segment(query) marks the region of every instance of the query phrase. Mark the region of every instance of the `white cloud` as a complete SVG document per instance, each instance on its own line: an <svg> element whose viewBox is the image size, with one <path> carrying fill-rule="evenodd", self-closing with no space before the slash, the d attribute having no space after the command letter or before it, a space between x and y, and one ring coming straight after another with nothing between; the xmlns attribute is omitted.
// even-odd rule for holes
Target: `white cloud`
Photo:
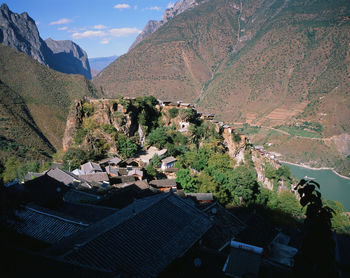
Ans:
<svg viewBox="0 0 350 278"><path fill-rule="evenodd" d="M141 30L138 29L134 27L135 28L116 28L109 30L109 34L112 36L117 37L124 37L132 35L141 33Z"/></svg>
<svg viewBox="0 0 350 278"><path fill-rule="evenodd" d="M100 24L98 25L96 25L91 28L95 29L100 30L102 29L106 29L107 27L107 26Z"/></svg>
<svg viewBox="0 0 350 278"><path fill-rule="evenodd" d="M59 27L58 30L64 31L62 30L67 30L69 28L66 26L62 27Z"/></svg>
<svg viewBox="0 0 350 278"><path fill-rule="evenodd" d="M100 43L103 44L109 44L110 40L107 38L105 38L101 40Z"/></svg>
<svg viewBox="0 0 350 278"><path fill-rule="evenodd" d="M57 25L66 24L72 22L72 21L71 19L63 18L61 19L60 19L56 21L51 22L49 25Z"/></svg>
<svg viewBox="0 0 350 278"><path fill-rule="evenodd" d="M77 32L72 34L72 37L75 39L87 38L96 37L101 37L106 36L106 32L102 31L95 31L89 30L81 33Z"/></svg>
<svg viewBox="0 0 350 278"><path fill-rule="evenodd" d="M148 10L162 11L161 10L161 8L157 6L155 6L146 8Z"/></svg>
<svg viewBox="0 0 350 278"><path fill-rule="evenodd" d="M105 44L109 43L110 39L107 37L125 37L141 33L141 30L138 29L134 27L133 28L129 28L125 27L127 28L116 28L108 30L103 31L101 30L88 30L84 32L76 32L71 35L75 39L89 38L100 37L104 37L100 43Z"/></svg>
<svg viewBox="0 0 350 278"><path fill-rule="evenodd" d="M169 2L167 6L167 9L171 9L174 5L176 3L172 2Z"/></svg>
<svg viewBox="0 0 350 278"><path fill-rule="evenodd" d="M130 7L130 5L126 4L118 4L114 6L114 8L119 9L129 9Z"/></svg>
<svg viewBox="0 0 350 278"><path fill-rule="evenodd" d="M138 9L138 5L135 5L134 8L134 10L137 10Z"/></svg>

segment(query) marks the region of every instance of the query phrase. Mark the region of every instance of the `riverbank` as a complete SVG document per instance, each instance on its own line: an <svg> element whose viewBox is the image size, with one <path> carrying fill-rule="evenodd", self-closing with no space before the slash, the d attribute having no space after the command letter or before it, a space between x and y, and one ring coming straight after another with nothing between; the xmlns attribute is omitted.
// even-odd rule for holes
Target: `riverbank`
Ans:
<svg viewBox="0 0 350 278"><path fill-rule="evenodd" d="M289 164L295 166L301 167L306 169L315 170L330 170L335 174L340 177L345 179L350 180L350 177L344 176L335 171L334 168L324 167L316 168L300 164L298 164L290 162L280 160L278 161L286 164Z"/></svg>

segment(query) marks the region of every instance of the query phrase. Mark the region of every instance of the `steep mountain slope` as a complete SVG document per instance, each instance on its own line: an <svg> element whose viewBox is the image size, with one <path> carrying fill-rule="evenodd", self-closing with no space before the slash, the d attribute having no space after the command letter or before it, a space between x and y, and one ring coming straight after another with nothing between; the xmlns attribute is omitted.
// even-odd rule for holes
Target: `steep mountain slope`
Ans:
<svg viewBox="0 0 350 278"><path fill-rule="evenodd" d="M233 123L248 123L253 125L291 129L299 128L306 122L307 128L318 126L318 135L326 139L319 144L327 145L328 150L324 154L331 153L343 158L349 154L347 139L350 132L350 108L349 85L350 55L348 42L350 41L350 2L343 0L336 1L290 0L281 1L273 0L212 0L186 11L166 23L127 54L121 57L98 75L94 81L110 95L137 95L152 94L164 99L189 101L196 103L200 110L216 113L216 118ZM334 159L326 160L322 164L312 163L318 166L334 165ZM306 155L301 159L306 162L311 159ZM277 148L283 153L284 143ZM287 155L285 159L292 158Z"/></svg>
<svg viewBox="0 0 350 278"><path fill-rule="evenodd" d="M28 108L30 113L39 129L55 148L60 148L64 130L67 114L73 99L80 98L84 96L100 96L91 83L87 79L80 75L68 75L57 72L41 64L24 54L16 51L6 46L0 45L0 80L10 89L22 97Z"/></svg>
<svg viewBox="0 0 350 278"><path fill-rule="evenodd" d="M77 45L71 41L55 41L51 39L44 41L40 36L34 20L25 12L21 14L13 13L6 4L2 4L0 8L0 41L1 43L19 51L25 53L41 63L61 72L68 73L81 74L90 79L91 79L91 75L90 68L86 52Z"/></svg>
<svg viewBox="0 0 350 278"><path fill-rule="evenodd" d="M53 153L54 148L47 139L41 132L32 117L22 97L21 97L15 92L7 86L0 80L0 150L1 163L4 163L9 155L15 155L28 158L30 157L37 159Z"/></svg>
<svg viewBox="0 0 350 278"><path fill-rule="evenodd" d="M175 16L180 14L188 9L193 7L199 4L199 2L203 2L203 0L202 1L198 0L179 0L171 7L165 10L162 20L158 21L156 20L152 20L148 21L142 32L139 34L133 43L130 47L129 50L133 49L137 45L153 33L163 25Z"/></svg>
<svg viewBox="0 0 350 278"><path fill-rule="evenodd" d="M56 41L49 38L44 41L51 50L53 54L49 58L49 66L53 69L65 73L81 74L90 80L92 78L91 73L88 57L86 52L76 44L69 40Z"/></svg>

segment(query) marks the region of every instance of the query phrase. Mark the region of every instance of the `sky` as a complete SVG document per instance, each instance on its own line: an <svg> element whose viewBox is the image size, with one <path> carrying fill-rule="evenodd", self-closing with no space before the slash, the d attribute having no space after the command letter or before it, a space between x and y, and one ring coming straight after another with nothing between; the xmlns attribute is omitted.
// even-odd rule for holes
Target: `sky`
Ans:
<svg viewBox="0 0 350 278"><path fill-rule="evenodd" d="M11 11L17 13L27 12L35 21L39 30L40 36L44 39L51 38L55 40L72 40L85 50L88 54L89 58L104 57L125 54L130 46L149 20L160 20L165 9L172 6L176 0L67 0L6 0L0 3L6 3Z"/></svg>

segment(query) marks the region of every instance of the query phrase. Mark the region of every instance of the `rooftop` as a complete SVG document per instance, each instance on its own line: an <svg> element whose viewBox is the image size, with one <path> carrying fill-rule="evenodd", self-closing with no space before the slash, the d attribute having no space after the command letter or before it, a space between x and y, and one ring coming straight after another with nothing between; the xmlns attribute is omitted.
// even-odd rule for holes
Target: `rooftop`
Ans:
<svg viewBox="0 0 350 278"><path fill-rule="evenodd" d="M127 207L80 232L64 240L48 251L48 255L58 256L71 263L118 274L136 277L155 277L175 259L184 255L188 249L194 245L212 225L211 221L207 215L194 207L191 203L173 194L160 194L143 199L137 200Z"/></svg>

